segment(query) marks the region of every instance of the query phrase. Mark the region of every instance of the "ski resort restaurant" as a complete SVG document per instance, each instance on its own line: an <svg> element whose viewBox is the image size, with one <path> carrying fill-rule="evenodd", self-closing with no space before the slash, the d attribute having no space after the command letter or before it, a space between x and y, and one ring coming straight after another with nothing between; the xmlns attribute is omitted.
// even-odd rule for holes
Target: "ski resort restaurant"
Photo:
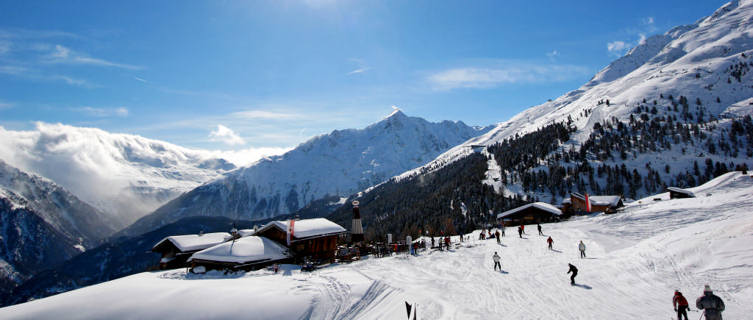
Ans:
<svg viewBox="0 0 753 320"><path fill-rule="evenodd" d="M339 225L325 218L317 218L313 219L280 221L273 221L269 223L256 232L255 236L265 237L290 248L297 258L308 257L313 259L326 260L333 260L337 249L338 238L341 234L345 234L346 230Z"/></svg>
<svg viewBox="0 0 753 320"><path fill-rule="evenodd" d="M558 221L562 215L562 211L558 208L550 204L542 202L535 202L513 209L498 214L497 220L506 226L537 223Z"/></svg>

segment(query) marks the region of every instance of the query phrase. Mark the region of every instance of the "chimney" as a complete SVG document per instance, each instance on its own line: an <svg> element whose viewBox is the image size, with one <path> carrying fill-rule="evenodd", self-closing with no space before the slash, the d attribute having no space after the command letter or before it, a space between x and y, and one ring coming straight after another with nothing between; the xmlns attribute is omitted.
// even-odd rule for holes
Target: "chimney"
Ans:
<svg viewBox="0 0 753 320"><path fill-rule="evenodd" d="M364 240L363 230L361 220L359 208L359 201L352 201L353 209L353 216L351 234L351 242L355 243L360 242Z"/></svg>

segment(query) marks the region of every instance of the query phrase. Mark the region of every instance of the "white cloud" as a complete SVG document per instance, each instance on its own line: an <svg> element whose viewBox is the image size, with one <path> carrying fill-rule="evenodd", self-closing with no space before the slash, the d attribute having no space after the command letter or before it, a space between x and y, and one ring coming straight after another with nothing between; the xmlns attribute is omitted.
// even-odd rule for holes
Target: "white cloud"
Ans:
<svg viewBox="0 0 753 320"><path fill-rule="evenodd" d="M553 50L553 51L546 53L546 56L550 58L554 58L560 55L560 54L557 50Z"/></svg>
<svg viewBox="0 0 753 320"><path fill-rule="evenodd" d="M654 17L649 17L651 16L642 19L642 23L645 25L653 25L654 23Z"/></svg>
<svg viewBox="0 0 753 320"><path fill-rule="evenodd" d="M51 53L47 57L46 62L50 63L73 64L112 67L134 70L143 69L143 67L133 65L117 63L102 59L94 58L82 53L71 50L71 49L61 45L55 45Z"/></svg>
<svg viewBox="0 0 753 320"><path fill-rule="evenodd" d="M0 101L0 110L3 110L12 108L14 106L13 104L2 101Z"/></svg>
<svg viewBox="0 0 753 320"><path fill-rule="evenodd" d="M143 83L148 83L148 81L142 78L134 76L133 79Z"/></svg>
<svg viewBox="0 0 753 320"><path fill-rule="evenodd" d="M8 65L0 66L0 74L4 74L13 76L17 76L22 78L39 81L62 81L69 85L88 88L93 88L98 86L86 80L75 78L69 76L52 74L54 75L45 74L33 69L29 69L25 67Z"/></svg>
<svg viewBox="0 0 753 320"><path fill-rule="evenodd" d="M437 90L449 90L459 88L491 88L505 84L536 83L566 81L577 77L591 73L587 68L573 65L544 64L521 61L506 61L491 67L469 67L449 69L429 75L427 81Z"/></svg>
<svg viewBox="0 0 753 320"><path fill-rule="evenodd" d="M229 128L223 125L219 124L216 130L210 132L209 137L211 141L219 141L231 146L234 145L242 145L246 142L237 134Z"/></svg>
<svg viewBox="0 0 753 320"><path fill-rule="evenodd" d="M253 119L283 120L288 119L298 119L303 118L301 114L285 112L270 111L260 110L247 110L245 111L236 112L231 114L231 117L246 119L248 120Z"/></svg>
<svg viewBox="0 0 753 320"><path fill-rule="evenodd" d="M347 73L347 75L351 75L363 73L370 70L371 68L367 65L363 59L352 58L348 60L357 67L353 70Z"/></svg>
<svg viewBox="0 0 753 320"><path fill-rule="evenodd" d="M293 149L290 147L252 147L247 149L224 151L215 151L209 152L212 156L225 159L229 161L235 165L240 167L249 165L262 158L275 155L280 155Z"/></svg>
<svg viewBox="0 0 753 320"><path fill-rule="evenodd" d="M612 41L607 44L607 49L609 53L615 56L620 56L624 55L626 51L630 48L629 44L623 41Z"/></svg>
<svg viewBox="0 0 753 320"><path fill-rule="evenodd" d="M348 75L350 75L362 73L367 71L371 69L367 67L365 68L359 68L352 71L348 72Z"/></svg>
<svg viewBox="0 0 753 320"><path fill-rule="evenodd" d="M95 107L83 106L85 107L73 108L72 107L72 111L83 113L93 117L98 117L103 118L116 116L119 117L127 117L129 113L128 109L124 107L110 108L93 108Z"/></svg>

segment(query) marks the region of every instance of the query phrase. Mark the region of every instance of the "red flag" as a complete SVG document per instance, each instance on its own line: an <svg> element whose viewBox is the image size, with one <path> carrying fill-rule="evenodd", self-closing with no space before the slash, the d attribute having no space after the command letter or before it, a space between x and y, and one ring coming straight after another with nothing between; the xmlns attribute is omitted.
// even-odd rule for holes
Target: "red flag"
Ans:
<svg viewBox="0 0 753 320"><path fill-rule="evenodd" d="M590 213L591 211L591 206L589 198L589 196L586 192L585 194L586 210L586 211Z"/></svg>

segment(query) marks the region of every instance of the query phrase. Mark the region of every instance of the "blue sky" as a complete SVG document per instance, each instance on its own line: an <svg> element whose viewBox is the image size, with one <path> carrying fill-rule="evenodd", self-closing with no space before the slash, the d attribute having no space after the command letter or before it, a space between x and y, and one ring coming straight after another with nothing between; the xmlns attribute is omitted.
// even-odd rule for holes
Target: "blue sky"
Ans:
<svg viewBox="0 0 753 320"><path fill-rule="evenodd" d="M674 26L691 23L721 7L725 1L502 1L347 1L332 0L282 1L3 1L0 5L0 127L16 130L33 129L36 121L95 127L113 132L130 133L196 148L230 150L294 146L312 136L336 129L365 126L389 114L394 104L407 114L433 120L461 120L470 125L487 125L503 121L523 110L581 86L602 68L636 44L641 37L663 32Z"/></svg>

